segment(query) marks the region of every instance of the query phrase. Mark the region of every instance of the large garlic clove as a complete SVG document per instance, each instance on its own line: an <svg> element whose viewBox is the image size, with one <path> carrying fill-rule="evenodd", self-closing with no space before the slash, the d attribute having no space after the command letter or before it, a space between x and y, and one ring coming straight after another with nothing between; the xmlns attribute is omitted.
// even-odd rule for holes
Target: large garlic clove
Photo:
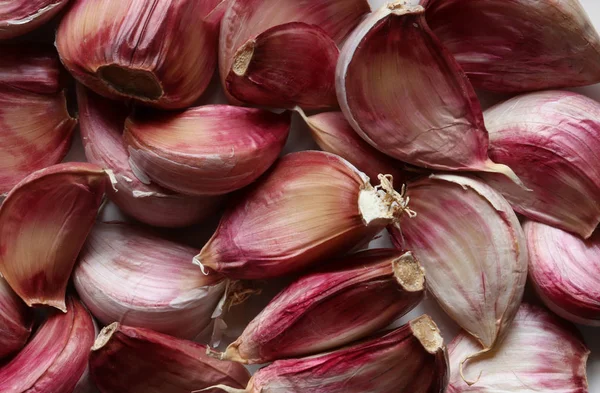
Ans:
<svg viewBox="0 0 600 393"><path fill-rule="evenodd" d="M560 91L546 91L519 96L494 106L485 112L485 118L490 134L490 155L495 161L511 166L529 190L515 186L499 175L486 174L485 179L495 188L500 190L516 211L532 219L576 233L583 237L589 237L600 221L600 202L597 197L600 193L600 169L597 164L600 159L600 104L589 98L575 93Z"/></svg>
<svg viewBox="0 0 600 393"><path fill-rule="evenodd" d="M276 277L296 272L325 259L348 251L358 244L369 240L387 225L397 222L404 213L412 215L405 197L394 191L389 178L381 176L382 186L373 187L370 183L368 177L342 158L332 154L318 151L304 151L287 155L278 161L270 171L225 212L215 233L198 255L195 262L201 266L207 266L228 277L242 279L260 279Z"/></svg>
<svg viewBox="0 0 600 393"><path fill-rule="evenodd" d="M66 312L65 299L66 287L78 254L94 222L103 197L108 178L107 173L96 165L85 163L66 163L53 166L36 172L26 178L11 191L0 208L0 272L14 290L29 306L38 305L48 305Z"/></svg>
<svg viewBox="0 0 600 393"><path fill-rule="evenodd" d="M42 324L29 343L9 362L0 367L0 390L4 393L48 392L72 393L84 374L88 363L90 347L94 344L95 330L92 318L82 305L75 299L69 298L66 303L66 313L57 312L48 317Z"/></svg>
<svg viewBox="0 0 600 393"><path fill-rule="evenodd" d="M74 0L73 5L62 21L57 32L56 45L64 65L77 80L98 93L110 98L130 98L145 104L163 108L184 108L194 103L207 87L216 66L217 26L204 19L208 11L206 5L214 5L213 1L207 2L192 0L158 0L154 1L140 0L130 0L99 2L83 0Z"/></svg>
<svg viewBox="0 0 600 393"><path fill-rule="evenodd" d="M135 175L129 166L129 155L123 144L122 135L126 118L129 112L125 107L98 95L79 85L77 91L81 133L86 156L88 161L112 170L116 181L113 188L107 190L108 196L122 211L140 221L153 226L166 227L182 227L194 224L211 215L219 208L222 198L214 197L193 197L175 193L153 184L144 184Z"/></svg>
<svg viewBox="0 0 600 393"><path fill-rule="evenodd" d="M455 57L476 87L498 92L513 93L553 88L580 86L600 82L600 39L579 0L568 0L533 2L529 0L487 0L483 1L463 0L430 0L427 9L427 20L434 32Z"/></svg>
<svg viewBox="0 0 600 393"><path fill-rule="evenodd" d="M30 335L33 321L32 315L30 310L13 291L5 280L0 277L0 359L19 351L26 343Z"/></svg>
<svg viewBox="0 0 600 393"><path fill-rule="evenodd" d="M45 47L25 49L15 46L1 45L0 51L0 124L0 195L9 192L15 185L32 172L58 163L65 157L70 147L72 134L77 121L69 116L67 109L65 94L61 89L60 76L60 63L55 53Z"/></svg>
<svg viewBox="0 0 600 393"><path fill-rule="evenodd" d="M576 323L600 326L600 232L596 231L593 236L586 240L572 234L547 225L531 221L526 221L523 226L526 237L530 259L529 266L529 275L538 293L546 305L557 314Z"/></svg>
<svg viewBox="0 0 600 393"><path fill-rule="evenodd" d="M224 293L226 284L222 277L215 274L205 275L191 263L197 250L158 237L146 230L122 223L97 223L91 232L79 257L79 262L72 273L75 287L82 300L98 320L104 324L117 321L130 326L147 328L182 338L192 339L199 335L211 322L211 317Z"/></svg>
<svg viewBox="0 0 600 393"><path fill-rule="evenodd" d="M207 356L205 346L189 341L179 339L147 329L129 327L114 322L101 331L92 349L90 360L91 375L102 393L188 393L221 383L237 387L245 386L250 377L245 368L237 363L220 361Z"/></svg>
<svg viewBox="0 0 600 393"><path fill-rule="evenodd" d="M470 83L450 53L444 49L427 25L423 8L419 6L407 6L402 2L390 3L368 16L350 36L343 47L336 73L338 99L343 112L353 128L368 142L382 152L395 158L414 165L441 170L483 171L504 173L518 182L510 168L493 162L487 157L488 139L479 102Z"/></svg>
<svg viewBox="0 0 600 393"><path fill-rule="evenodd" d="M572 393L587 393L586 362L590 351L583 342L580 334L573 325L556 317L540 307L524 303L520 308L505 340L496 348L473 362L468 374L473 379L479 375L479 379L474 385L470 386L462 380L459 371L459 364L465 356L477 350L478 344L465 332L460 333L448 347L451 375L447 393L460 393L464 392L483 393L501 392L526 393L534 391Z"/></svg>
<svg viewBox="0 0 600 393"><path fill-rule="evenodd" d="M3 1L0 5L0 40L3 40L23 35L34 30L47 22L60 12L67 4L70 0L27 0L25 1Z"/></svg>
<svg viewBox="0 0 600 393"><path fill-rule="evenodd" d="M208 105L189 109L180 113L147 113L130 117L126 122L123 138L130 157L130 164L138 178L144 182L150 179L163 187L188 195L220 195L242 188L253 182L271 166L283 149L289 132L291 117L288 112L277 114L261 109L236 107L225 105Z"/></svg>
<svg viewBox="0 0 600 393"><path fill-rule="evenodd" d="M523 231L515 214L506 200L497 192L483 182L471 178L452 175L436 175L409 185L408 197L417 215L414 219L401 221L401 231L393 230L393 241L400 249L412 249L427 273L427 286L444 310L462 327L479 341L484 351L494 347L504 337L521 301L527 276L528 253Z"/></svg>
<svg viewBox="0 0 600 393"><path fill-rule="evenodd" d="M298 106L307 109L317 109L337 106L335 86L335 70L340 51L331 37L320 27L304 23L292 22L271 28L243 44L234 55L232 66L225 81L227 91L237 100L255 105L280 108L291 108Z"/></svg>

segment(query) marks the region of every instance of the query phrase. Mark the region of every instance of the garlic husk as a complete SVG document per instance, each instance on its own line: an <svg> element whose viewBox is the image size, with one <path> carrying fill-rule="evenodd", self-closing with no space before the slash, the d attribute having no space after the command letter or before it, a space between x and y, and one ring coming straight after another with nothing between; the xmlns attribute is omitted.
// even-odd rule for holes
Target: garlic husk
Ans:
<svg viewBox="0 0 600 393"><path fill-rule="evenodd" d="M440 170L478 171L502 173L519 183L511 168L492 162L487 156L488 138L479 101L466 76L454 59L444 48L428 27L423 7L406 5L401 1L388 4L368 16L350 35L341 52L336 73L337 94L341 109L351 125L362 138L380 151L399 160L415 165Z"/></svg>
<svg viewBox="0 0 600 393"><path fill-rule="evenodd" d="M475 87L503 93L514 93L553 88L581 86L600 82L600 39L579 0L567 0L534 2L527 0L490 0L482 1L460 0L430 0L427 9L427 20L432 29L446 47L455 57Z"/></svg>
<svg viewBox="0 0 600 393"><path fill-rule="evenodd" d="M528 258L526 241L518 219L508 203L499 193L481 181L472 178L448 174L444 175L433 175L408 186L411 207L418 214L414 219L401 221L401 231L393 230L393 241L399 248L412 250L427 272L427 287L445 311L464 329L474 336L480 343L483 351L493 348L505 335L521 302L527 277Z"/></svg>
<svg viewBox="0 0 600 393"><path fill-rule="evenodd" d="M118 321L129 326L146 328L185 339L194 339L210 324L212 315L224 293L226 284L223 278L213 273L206 276L190 262L198 250L160 238L148 230L124 223L97 223L91 231L79 257L79 261L73 272L74 285L83 302L103 325Z"/></svg>
<svg viewBox="0 0 600 393"><path fill-rule="evenodd" d="M62 90L60 80L60 63L55 53L52 53L51 48L35 47L24 49L19 46L1 45L0 50L1 55L0 64L0 127L3 131L0 135L0 194L8 193L18 182L34 171L59 163L66 155L70 147L73 131L77 121L68 114L65 94Z"/></svg>
<svg viewBox="0 0 600 393"><path fill-rule="evenodd" d="M304 151L287 155L280 159L268 173L249 189L225 212L215 233L194 260L200 267L208 267L230 278L241 279L260 279L277 277L299 271L326 259L346 252L361 243L369 240L387 225L397 222L403 214L412 214L403 195L395 192L389 178L381 176L382 186L372 187L369 178L345 160L333 154L319 151Z"/></svg>
<svg viewBox="0 0 600 393"><path fill-rule="evenodd" d="M86 156L88 161L112 170L116 181L113 188L107 190L108 197L125 213L146 224L162 227L185 227L199 222L212 215L219 209L222 198L212 197L193 197L175 193L154 184L144 184L135 175L129 165L129 155L123 144L122 135L126 118L129 113L126 107L98 95L80 85L77 91L81 134Z"/></svg>
<svg viewBox="0 0 600 393"><path fill-rule="evenodd" d="M385 393L400 392L423 393L441 393L445 391L448 381L448 362L446 350L441 334L434 322L429 316L424 315L393 331L383 332L366 340L335 351L310 357L277 361L255 373L246 389L233 389L224 385L215 387L231 393L268 393L275 392L298 393Z"/></svg>
<svg viewBox="0 0 600 393"><path fill-rule="evenodd" d="M531 221L526 221L523 226L527 241L530 258L529 267L529 275L537 292L548 307L560 316L573 322L595 326L600 326L600 232L596 231L593 236L586 240L565 231L544 224Z"/></svg>
<svg viewBox="0 0 600 393"><path fill-rule="evenodd" d="M4 358L20 350L26 343L31 333L33 319L30 310L14 292L3 278L0 278L0 359Z"/></svg>
<svg viewBox="0 0 600 393"><path fill-rule="evenodd" d="M254 181L270 167L283 149L290 129L291 117L289 112L278 114L261 109L236 107L227 105L208 105L189 109L180 113L145 113L129 117L125 124L124 141L130 157L130 164L138 178L143 182L150 180L166 188L187 195L201 196L225 194L247 186Z"/></svg>
<svg viewBox="0 0 600 393"><path fill-rule="evenodd" d="M33 173L13 188L0 208L0 272L12 288L29 306L44 305L54 307L66 312L65 297L66 287L77 257L94 222L108 182L108 173L96 165L85 163L63 163Z"/></svg>
<svg viewBox="0 0 600 393"><path fill-rule="evenodd" d="M237 387L244 387L250 378L248 371L241 364L220 361L206 356L206 346L189 341L179 339L147 329L129 327L115 322L102 330L92 348L90 359L91 376L102 393L188 393L221 383Z"/></svg>
<svg viewBox="0 0 600 393"><path fill-rule="evenodd" d="M95 332L93 320L80 302L70 297L66 302L66 313L54 312L44 321L28 344L11 360L0 367L0 391L5 393L48 392L72 393L80 379L84 374L88 363L89 351L94 342Z"/></svg>
<svg viewBox="0 0 600 393"><path fill-rule="evenodd" d="M62 61L65 66L77 80L101 95L114 99L132 99L147 105L170 109L188 107L196 101L207 87L216 66L216 55L218 24L205 20L210 6L215 5L215 1L180 0L158 0L154 1L132 0L97 2L75 0L57 30L56 45Z"/></svg>
<svg viewBox="0 0 600 393"><path fill-rule="evenodd" d="M337 103L335 87L335 71L340 49L333 40L324 30L317 26L298 22L293 22L272 27L246 43L235 53L231 69L226 77L225 84L227 91L239 101L267 107L290 108L297 106L307 109L316 109L336 107Z"/></svg>
<svg viewBox="0 0 600 393"><path fill-rule="evenodd" d="M461 360L472 351L477 350L478 344L465 332L461 332L448 347L451 375L447 393L459 393L463 392L484 393L500 392L523 393L535 391L570 393L587 393L586 363L589 351L575 326L558 318L540 307L525 303L520 307L505 339L498 347L473 362L468 373L473 379L479 375L478 381L471 386L463 381L458 371Z"/></svg>
<svg viewBox="0 0 600 393"><path fill-rule="evenodd" d="M0 40L10 39L27 33L34 30L47 22L60 12L67 4L70 0L26 0L24 1L3 1L0 5Z"/></svg>
<svg viewBox="0 0 600 393"><path fill-rule="evenodd" d="M517 212L535 220L576 233L585 238L590 236L600 221L600 203L597 197L600 192L600 169L597 164L600 157L600 104L586 96L564 91L545 91L518 96L488 109L485 113L486 124L490 132L490 155L495 161L508 165L513 168L528 190L515 186L501 177L489 174L484 179L503 194Z"/></svg>

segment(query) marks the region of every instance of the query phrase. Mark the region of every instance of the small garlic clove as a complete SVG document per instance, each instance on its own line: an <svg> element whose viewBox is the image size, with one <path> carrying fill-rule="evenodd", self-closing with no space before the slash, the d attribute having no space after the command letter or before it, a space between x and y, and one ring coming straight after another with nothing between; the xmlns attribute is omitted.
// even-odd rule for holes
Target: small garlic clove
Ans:
<svg viewBox="0 0 600 393"><path fill-rule="evenodd" d="M90 348L94 342L95 330L92 318L82 305L76 299L68 298L66 304L66 313L55 312L44 321L26 347L7 363L0 367L0 390L4 393L48 392L73 392L80 379L84 375L88 362Z"/></svg>
<svg viewBox="0 0 600 393"><path fill-rule="evenodd" d="M248 371L241 365L231 362L220 361L207 356L205 346L189 341L179 339L147 329L128 327L115 322L102 330L92 348L90 359L90 366L92 378L102 393L188 393L221 383L236 387L244 387L250 378Z"/></svg>
<svg viewBox="0 0 600 393"><path fill-rule="evenodd" d="M162 227L184 227L197 223L213 214L217 211L221 203L222 197L194 197L177 194L153 184L144 184L135 175L129 165L129 155L123 144L122 135L126 118L130 112L124 106L102 97L79 85L77 91L81 133L87 161L112 170L116 181L113 188L107 190L108 197L125 213L146 224Z"/></svg>
<svg viewBox="0 0 600 393"><path fill-rule="evenodd" d="M5 280L0 277L0 359L4 358L20 350L26 343L31 333L33 319L30 310L13 291Z"/></svg>
<svg viewBox="0 0 600 393"><path fill-rule="evenodd" d="M427 20L433 31L455 57L475 87L503 93L514 93L553 88L581 86L600 82L600 39L579 0L569 0L534 2L527 0L517 0L508 2L504 0L488 0L484 2L468 0L430 0L427 9Z"/></svg>
<svg viewBox="0 0 600 393"><path fill-rule="evenodd" d="M319 151L304 151L287 155L280 159L268 173L249 189L225 212L215 233L194 260L200 267L208 267L230 278L239 279L266 279L297 272L327 258L344 253L361 243L369 240L389 224L396 222L404 213L412 215L404 196L394 191L390 179L381 175L382 186L373 187L366 176L345 160L333 154Z"/></svg>
<svg viewBox="0 0 600 393"><path fill-rule="evenodd" d="M597 197L600 192L600 169L597 164L600 157L600 104L590 98L574 93L562 91L545 91L518 96L491 108L485 112L485 118L490 134L490 155L495 161L508 165L514 169L529 191L513 185L500 176L485 174L485 180L504 195L516 211L532 219L576 233L585 238L590 236L600 221L600 203Z"/></svg>
<svg viewBox="0 0 600 393"><path fill-rule="evenodd" d="M91 232L79 256L79 262L73 272L74 285L83 302L97 319L105 325L117 320L130 326L147 328L182 338L194 339L210 324L212 315L224 293L226 284L222 277L215 274L205 275L191 263L197 250L161 238L146 230L125 223L97 223Z"/></svg>
<svg viewBox="0 0 600 393"><path fill-rule="evenodd" d="M0 272L14 290L29 306L40 305L48 305L66 312L65 299L66 287L78 254L94 222L103 197L108 180L107 173L96 165L85 163L63 163L36 172L26 178L11 191L0 208Z"/></svg>
<svg viewBox="0 0 600 393"><path fill-rule="evenodd" d="M527 241L530 259L529 266L529 276L542 300L553 311L562 317L576 323L596 326L600 326L600 232L596 231L593 236L586 240L572 234L544 224L531 221L526 221L523 226Z"/></svg>
<svg viewBox="0 0 600 393"><path fill-rule="evenodd" d="M293 22L272 27L242 45L234 55L232 65L225 82L227 91L237 100L255 105L279 108L291 108L298 106L307 109L319 109L337 106L335 86L335 70L340 51L331 37L320 27L303 23Z"/></svg>
<svg viewBox="0 0 600 393"><path fill-rule="evenodd" d="M49 21L63 9L70 0L25 0L23 1L3 1L0 5L0 40L4 40L23 35L34 30Z"/></svg>
<svg viewBox="0 0 600 393"><path fill-rule="evenodd" d="M227 105L210 105L192 108L180 113L150 113L129 117L125 125L124 142L130 156L130 163L137 177L143 182L150 179L161 186L183 194L199 196L220 195L245 187L254 181L270 167L283 149L289 132L291 117L288 112L277 114L261 109L236 107Z"/></svg>
<svg viewBox="0 0 600 393"><path fill-rule="evenodd" d="M459 371L459 364L463 358L479 348L477 342L465 332L460 333L448 347L451 373L448 393L476 392L481 393L503 392L526 393L534 391L570 393L587 393L586 362L590 351L583 342L580 334L573 325L558 318L540 307L524 303L518 311L507 336L498 347L476 360L472 361L471 369L468 373L470 377L480 377L474 385L470 386L462 380Z"/></svg>

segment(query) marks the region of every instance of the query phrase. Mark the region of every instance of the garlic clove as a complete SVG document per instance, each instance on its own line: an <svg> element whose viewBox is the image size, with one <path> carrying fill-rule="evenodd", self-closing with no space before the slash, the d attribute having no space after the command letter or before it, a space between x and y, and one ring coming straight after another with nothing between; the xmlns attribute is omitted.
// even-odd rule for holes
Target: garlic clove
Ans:
<svg viewBox="0 0 600 393"><path fill-rule="evenodd" d="M231 362L224 362L208 357L205 353L207 347L193 342L179 339L147 329L128 327L115 322L102 330L92 348L90 359L91 376L102 393L188 393L221 383L236 387L245 386L250 377L248 371L241 365Z"/></svg>
<svg viewBox="0 0 600 393"><path fill-rule="evenodd" d="M79 262L73 272L74 285L83 302L103 325L116 321L130 326L147 328L182 338L194 339L210 324L212 315L224 293L226 284L222 277L215 274L205 275L191 263L197 250L158 237L149 231L125 223L97 223L91 232L79 256Z"/></svg>
<svg viewBox="0 0 600 393"><path fill-rule="evenodd" d="M475 87L503 93L514 93L553 88L581 86L600 82L600 38L579 0L566 0L545 2L489 0L484 3L470 0L430 0L427 9L427 20L433 31L455 57Z"/></svg>
<svg viewBox="0 0 600 393"><path fill-rule="evenodd" d="M13 291L5 280L0 276L0 359L4 358L20 350L26 343L31 333L33 319L30 310Z"/></svg>
<svg viewBox="0 0 600 393"><path fill-rule="evenodd" d="M267 170L277 158L284 146L289 132L291 117L288 112L277 114L261 109L236 107L225 105L209 105L189 109L180 113L150 113L129 117L125 124L124 141L130 156L130 164L136 175L142 182L149 179L164 187L186 195L204 196L225 194L249 185Z"/></svg>
<svg viewBox="0 0 600 393"><path fill-rule="evenodd" d="M203 20L210 12L207 6L215 3L192 0L158 0L149 2L145 0L130 0L102 2L91 2L83 0L75 0L59 26L56 39L56 45L64 65L76 79L96 92L109 98L131 99L144 104L167 109L184 108L193 104L207 87L216 66L217 24Z"/></svg>
<svg viewBox="0 0 600 393"><path fill-rule="evenodd" d="M3 2L0 5L0 40L4 40L23 35L34 30L49 21L63 9L70 0L27 0L25 1L17 1Z"/></svg>
<svg viewBox="0 0 600 393"><path fill-rule="evenodd" d="M222 198L214 197L194 197L177 194L153 184L144 184L135 175L129 165L129 155L123 144L122 135L126 118L130 112L124 106L102 97L79 85L77 91L81 133L87 161L112 170L116 181L113 188L107 190L108 197L125 213L142 222L153 226L166 227L185 227L199 222L211 215L219 208Z"/></svg>
<svg viewBox="0 0 600 393"><path fill-rule="evenodd" d="M505 340L496 348L473 362L469 377L479 375L479 379L473 386L469 386L460 376L458 365L465 356L477 350L478 344L465 332L460 333L448 347L451 373L448 393L476 392L483 393L490 392L505 392L524 393L534 391L576 393L588 392L586 373L586 362L590 351L583 342L580 334L573 325L558 318L540 307L524 303L519 310Z"/></svg>
<svg viewBox="0 0 600 393"><path fill-rule="evenodd" d="M0 208L0 272L14 290L29 306L40 305L48 305L66 312L65 299L66 287L75 261L89 231L93 225L103 197L108 178L107 173L99 167L86 163L64 163L38 171L27 177L11 191Z"/></svg>
<svg viewBox="0 0 600 393"><path fill-rule="evenodd" d="M527 241L530 258L529 267L529 275L539 296L549 308L560 316L573 322L595 326L600 326L600 232L596 231L593 236L586 240L572 234L544 224L531 221L527 221L523 226Z"/></svg>
<svg viewBox="0 0 600 393"><path fill-rule="evenodd" d="M408 197L417 215L414 219L401 221L401 231L393 229L393 242L401 249L411 249L426 271L428 288L441 306L461 327L471 334L480 342L483 352L492 348L504 337L521 301L526 281L528 257L525 238L517 217L506 200L496 191L481 181L472 178L453 175L435 175L409 185Z"/></svg>
<svg viewBox="0 0 600 393"><path fill-rule="evenodd" d="M293 22L272 27L242 45L234 55L233 61L225 82L227 91L235 98L243 102L261 106L281 108L292 108L297 105L306 109L319 109L337 106L335 87L335 70L340 51L331 37L320 27L303 23Z"/></svg>
<svg viewBox="0 0 600 393"><path fill-rule="evenodd" d="M366 176L345 160L333 154L317 151L304 151L287 155L280 159L268 173L249 189L225 212L215 233L194 260L200 267L208 267L230 278L241 279L266 279L297 272L325 259L344 253L361 243L369 240L389 224L397 222L402 214L413 215L404 196L394 191L390 178L381 175L382 186L373 187Z"/></svg>
<svg viewBox="0 0 600 393"><path fill-rule="evenodd" d="M66 302L66 313L55 312L44 321L26 347L7 363L0 367L0 390L4 393L46 392L72 392L85 371L88 363L89 349L94 342L95 330L92 318L82 305L76 299L70 298Z"/></svg>
<svg viewBox="0 0 600 393"><path fill-rule="evenodd" d="M485 112L485 118L490 134L490 155L495 161L508 165L514 169L529 191L515 186L501 177L487 174L485 180L504 195L516 211L532 219L576 233L585 238L590 236L600 221L600 203L597 196L600 192L600 168L596 165L600 157L600 104L590 98L574 93L562 91L546 91L518 96L491 108Z"/></svg>

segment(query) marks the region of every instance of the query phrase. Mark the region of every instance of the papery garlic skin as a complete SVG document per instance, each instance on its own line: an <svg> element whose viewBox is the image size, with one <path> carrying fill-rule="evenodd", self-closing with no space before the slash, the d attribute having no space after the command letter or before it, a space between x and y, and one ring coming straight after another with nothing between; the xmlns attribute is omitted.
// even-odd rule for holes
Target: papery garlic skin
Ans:
<svg viewBox="0 0 600 393"><path fill-rule="evenodd" d="M105 325L117 321L130 326L147 328L181 338L194 339L210 324L212 315L224 293L226 284L223 278L213 273L206 276L191 263L197 250L161 238L147 230L123 223L97 223L92 230L80 254L78 263L73 272L73 283L82 300L97 319Z"/></svg>
<svg viewBox="0 0 600 393"><path fill-rule="evenodd" d="M0 277L0 359L8 356L20 350L26 343L30 335L33 322L31 312L21 300L13 291L5 280Z"/></svg>
<svg viewBox="0 0 600 393"><path fill-rule="evenodd" d="M114 322L101 331L92 349L90 360L91 375L101 393L188 393L221 383L236 387L244 387L250 378L248 371L240 364L220 361L206 356L206 346L189 341L179 339L147 329L129 327Z"/></svg>
<svg viewBox="0 0 600 393"><path fill-rule="evenodd" d="M94 342L95 332L93 320L85 308L76 299L69 298L66 303L67 313L55 312L44 321L26 347L6 364L0 367L0 390L4 393L48 392L72 393L86 369L89 356L89 349Z"/></svg>
<svg viewBox="0 0 600 393"><path fill-rule="evenodd" d="M576 323L596 326L600 326L600 233L596 232L586 241L575 235L547 225L531 221L526 221L523 226L527 240L530 258L529 267L529 275L539 296L550 309L562 317Z"/></svg>
<svg viewBox="0 0 600 393"><path fill-rule="evenodd" d="M0 272L14 290L29 306L44 305L54 307L66 312L65 295L67 285L78 254L96 218L108 181L108 174L98 166L87 163L63 163L35 172L17 185L9 194L0 208Z"/></svg>
<svg viewBox="0 0 600 393"><path fill-rule="evenodd" d="M69 0L28 0L26 1L3 1L0 5L0 40L10 39L27 33L34 30L47 22L56 15L68 4Z"/></svg>
<svg viewBox="0 0 600 393"><path fill-rule="evenodd" d="M491 174L485 174L486 181L503 194L517 212L535 220L576 233L585 238L590 236L600 221L600 202L597 197L600 192L600 169L597 164L600 159L600 103L577 93L561 91L545 91L518 96L488 109L485 113L486 124L490 132L490 155L495 161L511 166L529 191L515 186L501 177Z"/></svg>
<svg viewBox="0 0 600 393"><path fill-rule="evenodd" d="M401 249L411 249L426 271L428 288L441 306L456 322L480 342L483 350L494 347L505 335L522 299L527 276L528 255L526 241L517 217L506 200L496 191L481 181L473 178L453 175L434 175L408 185L408 196L417 215L414 219L401 221L401 232L393 230L393 242Z"/></svg>
<svg viewBox="0 0 600 393"><path fill-rule="evenodd" d="M582 86L600 82L600 38L579 0L540 1L518 0L429 0L427 7L427 20L435 34L455 57L475 87L503 93L517 93L543 89Z"/></svg>
<svg viewBox="0 0 600 393"><path fill-rule="evenodd" d="M586 362L590 352L575 326L555 316L538 306L523 304L518 311L507 336L497 348L471 362L467 373L470 378L479 376L479 380L471 387L460 377L459 364L465 356L477 350L479 346L466 332L460 333L448 346L451 374L447 393L460 393L465 392L478 393L505 392L524 393L534 391L570 393L587 393Z"/></svg>

